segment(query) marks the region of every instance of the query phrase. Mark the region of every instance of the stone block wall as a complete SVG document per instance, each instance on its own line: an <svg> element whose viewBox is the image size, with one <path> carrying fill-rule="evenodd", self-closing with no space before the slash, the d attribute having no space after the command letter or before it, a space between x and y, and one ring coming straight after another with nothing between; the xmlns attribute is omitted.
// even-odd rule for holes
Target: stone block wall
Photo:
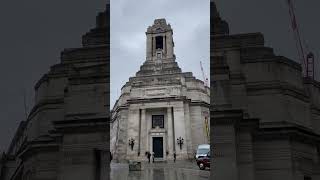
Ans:
<svg viewBox="0 0 320 180"><path fill-rule="evenodd" d="M320 89L317 82L302 77L301 66L292 60L274 54L272 49L264 46L264 36L259 33L254 33L230 35L224 21L219 17L219 13L214 13L213 25L217 31L210 32L212 45L211 54L212 90L211 129L212 157L213 167L211 171L214 179L302 179L307 176L315 179L319 177L320 158L319 149L320 136L318 124L320 107L317 95ZM211 1L212 8L216 11L215 5Z"/></svg>

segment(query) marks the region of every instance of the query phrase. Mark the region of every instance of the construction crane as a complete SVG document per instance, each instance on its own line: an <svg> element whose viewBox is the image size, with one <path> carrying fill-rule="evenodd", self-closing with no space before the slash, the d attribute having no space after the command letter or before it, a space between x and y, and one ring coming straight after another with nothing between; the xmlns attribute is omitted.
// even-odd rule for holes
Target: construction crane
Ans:
<svg viewBox="0 0 320 180"><path fill-rule="evenodd" d="M296 46L300 62L301 62L302 70L303 77L307 77L313 79L314 79L314 57L313 53L308 50L309 49L304 49L304 46L303 46L299 28L296 17L294 9L294 5L293 0L286 0L289 8L289 12L291 23L291 27L294 34L295 42L296 42Z"/></svg>
<svg viewBox="0 0 320 180"><path fill-rule="evenodd" d="M202 73L204 84L207 88L208 86L208 79L204 72L201 60L200 62L200 65Z"/></svg>

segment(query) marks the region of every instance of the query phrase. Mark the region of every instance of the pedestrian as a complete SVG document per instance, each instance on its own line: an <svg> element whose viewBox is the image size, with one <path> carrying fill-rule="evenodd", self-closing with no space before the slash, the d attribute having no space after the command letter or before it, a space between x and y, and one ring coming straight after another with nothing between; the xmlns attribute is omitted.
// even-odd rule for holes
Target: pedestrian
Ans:
<svg viewBox="0 0 320 180"><path fill-rule="evenodd" d="M150 163L150 160L151 154L152 153L148 152L147 153L148 162Z"/></svg>
<svg viewBox="0 0 320 180"><path fill-rule="evenodd" d="M113 157L111 151L110 154L110 163L112 161Z"/></svg>
<svg viewBox="0 0 320 180"><path fill-rule="evenodd" d="M174 163L176 160L176 153L175 151L173 155L174 157Z"/></svg>
<svg viewBox="0 0 320 180"><path fill-rule="evenodd" d="M152 152L152 161L154 164L154 152Z"/></svg>

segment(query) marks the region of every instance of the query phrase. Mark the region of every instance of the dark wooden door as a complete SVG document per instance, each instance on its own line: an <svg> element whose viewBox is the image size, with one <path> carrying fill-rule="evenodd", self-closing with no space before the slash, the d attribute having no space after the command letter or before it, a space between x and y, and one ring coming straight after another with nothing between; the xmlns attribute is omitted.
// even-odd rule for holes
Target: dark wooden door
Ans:
<svg viewBox="0 0 320 180"><path fill-rule="evenodd" d="M161 137L153 137L153 147L154 157L157 158L163 158L163 138Z"/></svg>

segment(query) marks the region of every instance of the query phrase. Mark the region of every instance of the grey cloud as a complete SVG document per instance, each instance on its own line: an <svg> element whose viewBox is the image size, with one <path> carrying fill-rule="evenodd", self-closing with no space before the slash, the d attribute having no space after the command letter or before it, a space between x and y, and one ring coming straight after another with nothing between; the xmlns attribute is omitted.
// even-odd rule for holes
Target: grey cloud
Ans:
<svg viewBox="0 0 320 180"><path fill-rule="evenodd" d="M209 71L209 44L208 40L210 27L209 26L209 16L210 14L209 1L205 0L201 0L196 3L192 0L178 0L174 1L168 0L161 1L139 0L135 1L127 0L113 0L111 3L111 64L111 108L120 94L120 90L130 76L134 76L145 59L145 32L148 26L153 24L154 19L159 18L166 18L167 22L171 24L174 32L175 49L175 53L177 57L177 61L183 71L193 71L197 78L202 79L199 62L201 57L208 75ZM129 42L115 42L120 40Z"/></svg>

